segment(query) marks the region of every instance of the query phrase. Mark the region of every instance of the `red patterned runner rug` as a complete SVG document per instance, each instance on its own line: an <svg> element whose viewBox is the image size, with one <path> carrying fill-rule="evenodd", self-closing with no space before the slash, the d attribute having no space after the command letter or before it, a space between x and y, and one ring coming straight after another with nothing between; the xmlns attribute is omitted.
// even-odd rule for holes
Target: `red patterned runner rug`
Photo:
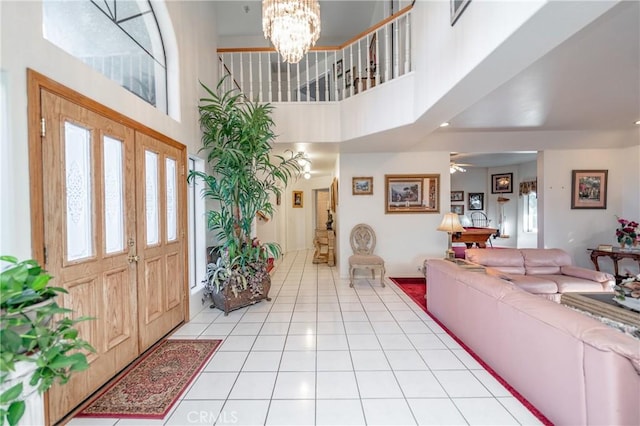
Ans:
<svg viewBox="0 0 640 426"><path fill-rule="evenodd" d="M427 310L426 288L427 289L426 279L422 277L408 278L392 278L388 278L392 281L423 309L429 316L485 369L535 416L545 425L553 425L552 422L507 382L467 346L452 332L445 326Z"/></svg>
<svg viewBox="0 0 640 426"><path fill-rule="evenodd" d="M76 416L81 417L93 417L159 419L164 418L174 404L221 343L223 340L165 340L138 360L83 410Z"/></svg>

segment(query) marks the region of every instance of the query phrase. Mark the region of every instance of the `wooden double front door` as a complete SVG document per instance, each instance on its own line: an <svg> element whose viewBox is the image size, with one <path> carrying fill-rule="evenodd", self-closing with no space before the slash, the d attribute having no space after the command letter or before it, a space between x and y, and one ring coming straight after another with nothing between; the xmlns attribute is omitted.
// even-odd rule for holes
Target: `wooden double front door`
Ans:
<svg viewBox="0 0 640 426"><path fill-rule="evenodd" d="M87 107L75 99L40 86L37 92L41 120L40 147L42 189L42 238L45 266L54 278L53 284L68 290L61 303L74 311L74 316L88 316L96 319L79 323L80 335L94 346L96 353L87 355L91 366L87 371L75 375L67 385L53 387L48 394L48 419L51 424L59 420L148 348L185 319L185 263L186 179L185 174L186 152L183 146L140 131L113 116L106 108L102 111Z"/></svg>

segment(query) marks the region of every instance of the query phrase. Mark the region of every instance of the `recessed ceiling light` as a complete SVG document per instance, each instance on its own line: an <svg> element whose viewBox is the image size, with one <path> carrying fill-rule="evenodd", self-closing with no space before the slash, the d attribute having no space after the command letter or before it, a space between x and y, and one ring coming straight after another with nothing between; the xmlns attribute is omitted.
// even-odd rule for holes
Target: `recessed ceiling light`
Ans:
<svg viewBox="0 0 640 426"><path fill-rule="evenodd" d="M636 125L640 125L640 120L638 120L636 121L635 122Z"/></svg>
<svg viewBox="0 0 640 426"><path fill-rule="evenodd" d="M451 124L448 122L444 122L440 124L440 127L447 127Z"/></svg>

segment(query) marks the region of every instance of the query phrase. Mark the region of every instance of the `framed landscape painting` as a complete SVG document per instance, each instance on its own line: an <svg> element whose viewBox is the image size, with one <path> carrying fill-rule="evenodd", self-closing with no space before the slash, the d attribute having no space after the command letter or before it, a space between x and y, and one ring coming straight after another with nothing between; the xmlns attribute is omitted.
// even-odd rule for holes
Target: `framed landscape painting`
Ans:
<svg viewBox="0 0 640 426"><path fill-rule="evenodd" d="M352 177L352 195L373 195L373 177Z"/></svg>
<svg viewBox="0 0 640 426"><path fill-rule="evenodd" d="M608 170L572 170L572 192L571 209L607 209L607 184Z"/></svg>
<svg viewBox="0 0 640 426"><path fill-rule="evenodd" d="M439 204L439 174L409 174L407 175L385 175L385 213L439 213L440 209Z"/></svg>

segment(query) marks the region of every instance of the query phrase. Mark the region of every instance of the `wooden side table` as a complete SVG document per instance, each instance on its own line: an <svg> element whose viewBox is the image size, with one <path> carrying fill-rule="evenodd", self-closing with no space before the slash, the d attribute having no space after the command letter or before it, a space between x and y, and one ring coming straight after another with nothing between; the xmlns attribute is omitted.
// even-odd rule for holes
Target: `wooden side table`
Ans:
<svg viewBox="0 0 640 426"><path fill-rule="evenodd" d="M590 257L597 271L600 271L598 260L599 257L609 257L613 261L615 277L619 282L620 276L619 272L618 261L621 259L627 258L635 260L640 268L640 250L622 250L618 248L612 248L611 252L607 250L591 249L587 249L591 251Z"/></svg>
<svg viewBox="0 0 640 426"><path fill-rule="evenodd" d="M315 251L313 260L313 264L326 263L330 266L335 266L335 230L316 229L314 241Z"/></svg>

